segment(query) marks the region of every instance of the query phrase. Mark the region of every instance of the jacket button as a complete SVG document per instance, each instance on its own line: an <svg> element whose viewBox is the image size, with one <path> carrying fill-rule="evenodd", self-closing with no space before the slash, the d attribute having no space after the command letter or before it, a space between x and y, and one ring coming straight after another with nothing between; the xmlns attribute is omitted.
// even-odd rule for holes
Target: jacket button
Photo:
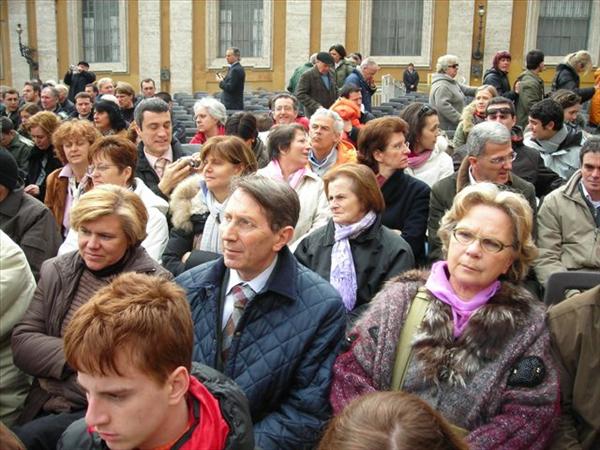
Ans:
<svg viewBox="0 0 600 450"><path fill-rule="evenodd" d="M236 331L235 334L236 338L237 337L241 336L241 332L240 331Z"/></svg>

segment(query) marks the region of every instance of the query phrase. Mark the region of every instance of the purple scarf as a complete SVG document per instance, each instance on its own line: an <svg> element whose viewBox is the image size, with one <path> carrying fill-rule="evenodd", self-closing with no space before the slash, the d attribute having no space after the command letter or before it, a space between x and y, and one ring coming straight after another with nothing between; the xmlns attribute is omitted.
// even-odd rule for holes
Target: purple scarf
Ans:
<svg viewBox="0 0 600 450"><path fill-rule="evenodd" d="M429 159L432 153L432 150L424 150L418 154L412 152L408 156L408 164L411 169L416 169L420 167L426 163Z"/></svg>
<svg viewBox="0 0 600 450"><path fill-rule="evenodd" d="M470 318L479 308L487 303L491 297L493 297L500 287L500 282L496 280L489 286L476 294L473 298L468 301L461 300L456 294L450 284L447 273L447 261L440 261L433 264L425 286L437 299L450 306L452 311L454 326L454 337L457 338L462 334Z"/></svg>
<svg viewBox="0 0 600 450"><path fill-rule="evenodd" d="M333 286L340 294L347 310L350 311L354 308L356 301L357 284L356 277L356 272L349 242L349 237L355 237L368 228L375 222L376 215L373 211L369 211L360 221L349 225L339 225L334 222L335 232L335 242L332 250L331 259L330 282Z"/></svg>

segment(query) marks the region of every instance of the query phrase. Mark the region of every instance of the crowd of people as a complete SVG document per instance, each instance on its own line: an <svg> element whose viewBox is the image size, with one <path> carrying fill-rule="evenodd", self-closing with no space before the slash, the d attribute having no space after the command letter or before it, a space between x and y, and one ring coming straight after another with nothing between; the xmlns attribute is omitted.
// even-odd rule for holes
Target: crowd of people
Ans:
<svg viewBox="0 0 600 450"><path fill-rule="evenodd" d="M137 93L129 83L96 77L85 60L70 68L61 84L27 81L20 92L12 88L2 90L0 169L0 289L2 298L0 344L0 437L9 449L357 449L600 449L600 391L597 384L600 311L600 286L588 291L568 289L564 301L548 309L541 300L551 274L568 271L600 271L600 143L599 130L600 84L582 89L579 77L593 67L588 51L570 53L558 67L548 96L543 86L544 54L536 49L526 55L527 68L512 85L508 78L511 53L498 51L479 88L457 82L459 59L452 54L439 57L426 103L413 101L398 114L375 118L372 112L379 63L336 44L316 54L294 72L286 92L272 95L268 120L243 110L245 75L239 48L226 49L227 72L216 74L222 94L198 99L193 108L197 131L189 143L173 116L171 96L146 78ZM407 92L424 90L412 63L403 76ZM592 101L586 121L580 107Z"/></svg>

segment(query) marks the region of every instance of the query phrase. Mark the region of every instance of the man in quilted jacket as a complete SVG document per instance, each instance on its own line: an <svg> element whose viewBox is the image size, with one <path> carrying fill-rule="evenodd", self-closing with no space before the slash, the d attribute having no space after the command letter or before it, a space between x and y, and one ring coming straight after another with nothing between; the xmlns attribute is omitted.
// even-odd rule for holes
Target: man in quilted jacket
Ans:
<svg viewBox="0 0 600 450"><path fill-rule="evenodd" d="M287 246L293 234L300 208L297 194L287 184L258 176L239 179L222 215L223 258L191 269L175 280L187 290L195 331L193 359L224 372L243 389L250 403L256 445L263 450L280 449L311 449L316 445L322 427L331 414L327 399L331 380L331 369L343 337L346 319L343 305L338 293L328 282L297 262Z"/></svg>

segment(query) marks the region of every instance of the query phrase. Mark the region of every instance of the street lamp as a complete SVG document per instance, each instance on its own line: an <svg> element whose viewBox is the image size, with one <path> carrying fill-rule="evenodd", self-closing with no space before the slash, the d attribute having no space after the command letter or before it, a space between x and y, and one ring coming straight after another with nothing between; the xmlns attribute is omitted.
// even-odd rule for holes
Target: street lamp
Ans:
<svg viewBox="0 0 600 450"><path fill-rule="evenodd" d="M21 56L25 58L29 66L30 70L30 79L38 78L38 72L39 66L38 62L34 60L33 55L35 53L35 49L23 44L22 41L22 37L23 29L20 23L18 23L16 31L18 35L19 48Z"/></svg>

